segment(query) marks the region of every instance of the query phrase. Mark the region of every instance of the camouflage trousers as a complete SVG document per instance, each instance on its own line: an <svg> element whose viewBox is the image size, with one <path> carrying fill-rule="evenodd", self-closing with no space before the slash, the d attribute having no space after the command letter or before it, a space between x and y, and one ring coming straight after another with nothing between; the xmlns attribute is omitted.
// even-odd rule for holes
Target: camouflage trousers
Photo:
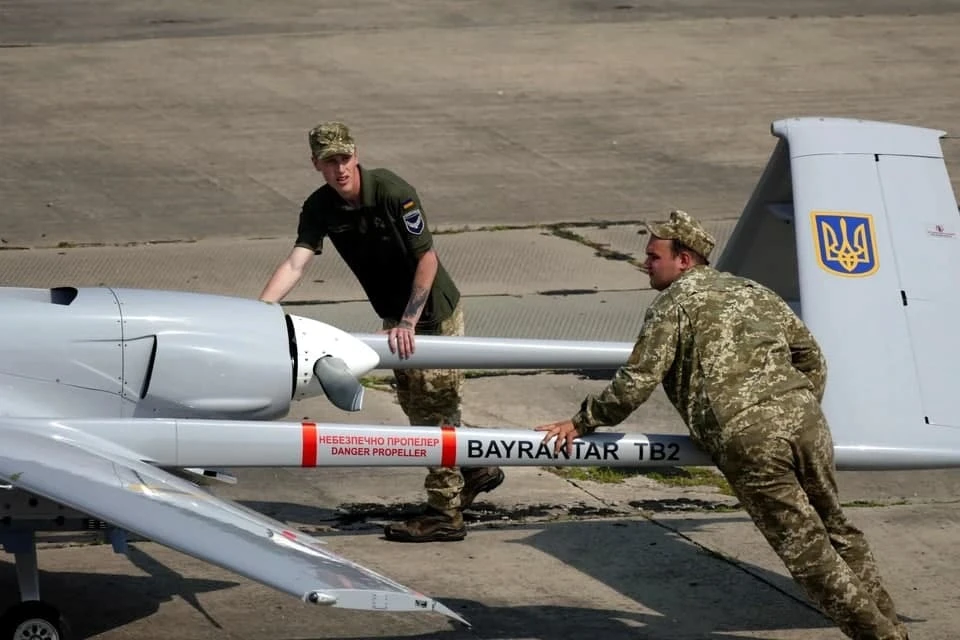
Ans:
<svg viewBox="0 0 960 640"><path fill-rule="evenodd" d="M440 425L461 426L461 405L464 382L464 376L462 370L446 369L412 369L408 370L394 370L397 386L398 400L411 425L435 426ZM445 512L461 508L460 495L464 486L464 477L459 468L429 467L424 485L427 495L427 505ZM463 312L459 303L451 316L442 322L435 335L462 336L465 329ZM386 319L383 323L383 329L391 329L397 324Z"/></svg>
<svg viewBox="0 0 960 640"><path fill-rule="evenodd" d="M898 619L893 601L883 586L878 568L863 533L847 519L841 508L835 479L833 442L825 418L815 397L807 391L791 394L778 403L787 411L773 424L759 424L748 427L725 442L717 458L718 466L727 478L743 506L796 581L848 637L860 640L901 640L907 638L906 629Z"/></svg>

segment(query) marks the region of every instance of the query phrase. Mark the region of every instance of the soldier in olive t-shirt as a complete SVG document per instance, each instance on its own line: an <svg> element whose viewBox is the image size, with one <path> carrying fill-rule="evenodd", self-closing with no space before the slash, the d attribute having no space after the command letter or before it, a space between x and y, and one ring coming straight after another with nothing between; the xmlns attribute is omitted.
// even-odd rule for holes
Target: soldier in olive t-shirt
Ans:
<svg viewBox="0 0 960 640"><path fill-rule="evenodd" d="M415 351L415 334L463 335L464 324L459 291L437 256L420 199L412 186L387 169L365 169L359 165L353 138L345 124L327 121L311 130L308 136L315 168L323 174L326 183L307 198L301 211L296 242L291 254L280 264L259 297L267 302L280 302L297 283L313 256L322 252L326 237L356 276L382 323L391 352L408 359ZM426 478L427 508L423 515L386 527L385 536L391 540L414 542L462 540L466 534L461 511L470 506L477 494L495 489L505 477L498 467L466 468L431 467ZM459 425L464 377L460 370L396 369L398 401L412 425Z"/></svg>
<svg viewBox="0 0 960 640"><path fill-rule="evenodd" d="M344 201L331 186L325 185L313 193L304 203L300 219L296 245L320 254L326 235L358 279L376 312L382 319L401 323L410 298L411 287L420 257L433 248L432 236L427 226L421 202L414 188L391 171L381 168L368 170L358 165L361 195L359 206L354 207ZM459 301L460 292L438 259L436 274L416 327L417 333L435 333L441 322L450 317Z"/></svg>

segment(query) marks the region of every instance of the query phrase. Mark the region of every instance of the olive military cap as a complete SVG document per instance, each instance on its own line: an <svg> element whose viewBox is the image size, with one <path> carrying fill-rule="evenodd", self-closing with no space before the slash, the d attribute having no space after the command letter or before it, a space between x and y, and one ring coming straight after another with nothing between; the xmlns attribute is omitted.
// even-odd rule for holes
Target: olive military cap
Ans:
<svg viewBox="0 0 960 640"><path fill-rule="evenodd" d="M314 157L323 160L336 155L354 155L356 148L356 144L347 126L343 123L330 121L322 123L311 129L308 135L309 143Z"/></svg>
<svg viewBox="0 0 960 640"><path fill-rule="evenodd" d="M701 255L705 260L709 260L710 255L716 243L715 239L694 219L687 212L680 210L675 210L670 213L668 221L660 223L646 223L646 228L651 235L661 239L676 240Z"/></svg>

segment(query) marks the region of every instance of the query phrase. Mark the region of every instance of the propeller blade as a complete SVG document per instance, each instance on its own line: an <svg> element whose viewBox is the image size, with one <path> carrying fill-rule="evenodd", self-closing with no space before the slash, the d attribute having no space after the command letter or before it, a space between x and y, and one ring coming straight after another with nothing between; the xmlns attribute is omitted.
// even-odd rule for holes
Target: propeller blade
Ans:
<svg viewBox="0 0 960 640"><path fill-rule="evenodd" d="M314 366L314 372L327 397L334 405L343 410L354 412L361 410L364 388L348 368L346 364L342 359L331 356L327 356L317 360Z"/></svg>

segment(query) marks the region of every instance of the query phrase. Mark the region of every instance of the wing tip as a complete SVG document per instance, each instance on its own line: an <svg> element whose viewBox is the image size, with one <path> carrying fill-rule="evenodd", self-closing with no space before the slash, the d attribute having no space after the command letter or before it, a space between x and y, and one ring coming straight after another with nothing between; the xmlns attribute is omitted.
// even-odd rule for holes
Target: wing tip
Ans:
<svg viewBox="0 0 960 640"><path fill-rule="evenodd" d="M468 628L472 628L472 624L464 618L445 605L437 601L431 600L433 606L433 610L463 625Z"/></svg>
<svg viewBox="0 0 960 640"><path fill-rule="evenodd" d="M307 592L302 596L302 600L307 603L342 608L389 612L436 612L469 628L473 627L467 620L439 601L414 592L407 593L364 589L330 589L326 590L314 590Z"/></svg>
<svg viewBox="0 0 960 640"><path fill-rule="evenodd" d="M337 597L328 593L316 590L305 593L303 597L303 601L312 604L330 606L337 604Z"/></svg>

